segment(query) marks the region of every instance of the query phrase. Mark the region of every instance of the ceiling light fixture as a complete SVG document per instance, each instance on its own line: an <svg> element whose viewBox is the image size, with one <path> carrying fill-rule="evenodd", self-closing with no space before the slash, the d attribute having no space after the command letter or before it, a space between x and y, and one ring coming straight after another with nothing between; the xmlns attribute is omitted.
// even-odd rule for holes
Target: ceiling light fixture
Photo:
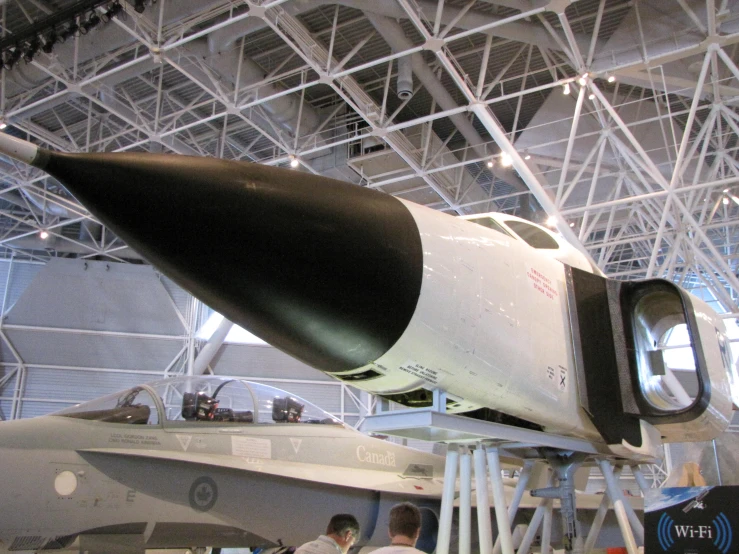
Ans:
<svg viewBox="0 0 739 554"><path fill-rule="evenodd" d="M117 16L123 9L122 5L117 1L110 5L105 14L108 20L109 20Z"/></svg>
<svg viewBox="0 0 739 554"><path fill-rule="evenodd" d="M290 167L295 168L297 168L298 167L300 163L299 159L294 156L291 156L290 159Z"/></svg>
<svg viewBox="0 0 739 554"><path fill-rule="evenodd" d="M7 128L9 126L4 122L0 122L0 130L3 130Z"/></svg>
<svg viewBox="0 0 739 554"><path fill-rule="evenodd" d="M64 42L68 37L75 36L79 30L79 25L73 21L68 24L67 28L59 33L59 42Z"/></svg>
<svg viewBox="0 0 739 554"><path fill-rule="evenodd" d="M77 2L61 11L39 19L21 29L14 36L5 38L0 56L2 60L2 67L7 70L12 69L21 57L29 64L34 60L38 51L42 51L47 54L51 54L56 44L64 42L68 37L73 36L77 37L88 32L93 28L109 21L115 17L126 13L121 0L86 0ZM146 0L129 0L129 4L136 7L139 12L144 10Z"/></svg>
<svg viewBox="0 0 739 554"><path fill-rule="evenodd" d="M616 81L616 77L614 75L608 74L606 79L608 83L612 83Z"/></svg>
<svg viewBox="0 0 739 554"><path fill-rule="evenodd" d="M55 29L51 29L53 30L48 34L44 40L44 43L42 47L42 51L47 54L51 53L55 44L58 42L58 38Z"/></svg>
<svg viewBox="0 0 739 554"><path fill-rule="evenodd" d="M84 35L90 30L98 25L101 21L101 20L97 13L94 11L89 15L87 20L81 25L81 30Z"/></svg>
<svg viewBox="0 0 739 554"><path fill-rule="evenodd" d="M554 216L549 216L546 221L546 225L550 227L555 227L557 223L557 218Z"/></svg>
<svg viewBox="0 0 739 554"><path fill-rule="evenodd" d="M588 97L589 100L593 100L595 99L595 95L594 93L590 93Z"/></svg>
<svg viewBox="0 0 739 554"><path fill-rule="evenodd" d="M26 63L31 63L34 57L40 48L41 46L40 40L36 37L27 44L26 48L23 52L23 58Z"/></svg>
<svg viewBox="0 0 739 554"><path fill-rule="evenodd" d="M501 155L501 165L504 167L508 167L512 165L512 158L507 152L503 152Z"/></svg>
<svg viewBox="0 0 739 554"><path fill-rule="evenodd" d="M565 95L569 95L570 93L570 88L569 83L565 83L563 87L563 94Z"/></svg>
<svg viewBox="0 0 739 554"><path fill-rule="evenodd" d="M15 64L21 58L22 54L19 46L17 44L13 50L6 51L6 54L3 59L3 67L8 70L12 69Z"/></svg>
<svg viewBox="0 0 739 554"><path fill-rule="evenodd" d="M48 231L44 230L42 230L39 232L39 236L42 240L46 240L49 236L49 235Z"/></svg>
<svg viewBox="0 0 739 554"><path fill-rule="evenodd" d="M494 165L494 161L492 160L488 160L487 165L488 168L492 168Z"/></svg>

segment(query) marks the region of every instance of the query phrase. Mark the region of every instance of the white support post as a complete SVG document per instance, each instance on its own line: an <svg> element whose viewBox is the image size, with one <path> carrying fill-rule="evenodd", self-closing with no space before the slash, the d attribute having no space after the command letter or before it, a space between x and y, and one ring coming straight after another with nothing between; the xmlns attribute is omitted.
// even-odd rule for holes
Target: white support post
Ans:
<svg viewBox="0 0 739 554"><path fill-rule="evenodd" d="M192 364L192 375L200 375L204 374L207 368L225 341L228 334L234 325L230 320L223 318L211 337L194 360Z"/></svg>
<svg viewBox="0 0 739 554"><path fill-rule="evenodd" d="M449 554L449 550L451 537L451 532L457 471L459 460L459 454L456 445L449 444L447 452L441 505L439 527L437 539L437 554Z"/></svg>
<svg viewBox="0 0 739 554"><path fill-rule="evenodd" d="M460 448L460 485L459 508L459 554L471 554L471 456L469 450L465 445Z"/></svg>
<svg viewBox="0 0 739 554"><path fill-rule="evenodd" d="M485 453L484 449L481 444L478 444L474 451L474 469L476 485L477 515L479 542L480 554L492 554L493 548L491 519L486 470Z"/></svg>
<svg viewBox="0 0 739 554"><path fill-rule="evenodd" d="M511 523L516 516L519 505L529 480L534 464L534 460L525 460L524 465L519 476L517 484L509 507L508 508L508 518ZM500 535L496 538L493 554L500 554L501 550L501 546Z"/></svg>
<svg viewBox="0 0 739 554"><path fill-rule="evenodd" d="M493 492L495 512L498 529L498 535L501 545L503 554L514 554L512 542L511 525L506 508L505 496L500 464L499 451L498 447L488 447L487 454L488 466Z"/></svg>
<svg viewBox="0 0 739 554"><path fill-rule="evenodd" d="M569 136L564 159L560 174L560 178L556 193L555 204L557 207L561 207L562 201L562 197L564 190L572 152L577 136L577 130L580 119L580 115L586 91L586 87L582 86L579 90Z"/></svg>
<svg viewBox="0 0 739 554"><path fill-rule="evenodd" d="M618 466L614 471L612 477L618 491L624 501L624 507L636 540L644 544L644 527L636 514L632 505L624 499L620 484L620 478L623 468L622 466Z"/></svg>
<svg viewBox="0 0 739 554"><path fill-rule="evenodd" d="M541 554L550 554L551 533L552 529L553 507L553 502L550 500L546 505L542 523L541 542Z"/></svg>
<svg viewBox="0 0 739 554"><path fill-rule="evenodd" d="M552 501L550 499L542 498L538 506L535 511L527 530L517 551L517 554L528 554L529 551L534 539L543 519L547 504Z"/></svg>
<svg viewBox="0 0 739 554"><path fill-rule="evenodd" d="M641 490L643 495L647 494L651 487L649 485L639 465L632 465L631 468L633 474Z"/></svg>
<svg viewBox="0 0 739 554"><path fill-rule="evenodd" d="M624 504L626 504L612 472L612 466L608 460L599 460L598 464L606 481L608 494L611 499L621 532L625 542L628 554L637 554L637 546L628 518Z"/></svg>
<svg viewBox="0 0 739 554"><path fill-rule="evenodd" d="M604 494L601 500L601 502L596 512L593 523L589 531L585 544L584 550L585 554L589 554L591 553L599 534L604 520L607 514L610 503L610 499L608 495Z"/></svg>

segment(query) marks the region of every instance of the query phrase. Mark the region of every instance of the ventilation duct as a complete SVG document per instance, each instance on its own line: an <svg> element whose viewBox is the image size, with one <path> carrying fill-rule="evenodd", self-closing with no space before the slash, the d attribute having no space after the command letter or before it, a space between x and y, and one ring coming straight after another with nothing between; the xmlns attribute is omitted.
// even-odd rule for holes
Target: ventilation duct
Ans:
<svg viewBox="0 0 739 554"><path fill-rule="evenodd" d="M413 94L413 78L411 58L406 56L398 59L397 88L397 97L403 100L410 98Z"/></svg>

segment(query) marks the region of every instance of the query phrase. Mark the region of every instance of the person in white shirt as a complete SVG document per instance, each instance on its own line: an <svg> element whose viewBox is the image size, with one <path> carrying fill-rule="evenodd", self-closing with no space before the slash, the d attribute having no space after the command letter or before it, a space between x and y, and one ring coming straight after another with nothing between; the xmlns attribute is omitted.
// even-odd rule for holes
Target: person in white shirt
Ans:
<svg viewBox="0 0 739 554"><path fill-rule="evenodd" d="M389 535L391 542L390 546L383 547L373 552L373 554L424 554L423 551L416 549L415 546L419 538L421 527L421 513L417 506L408 502L404 502L394 506L390 512L389 531Z"/></svg>
<svg viewBox="0 0 739 554"><path fill-rule="evenodd" d="M315 540L304 544L295 551L295 554L347 554L349 548L355 544L360 536L360 526L356 518L350 514L336 514L331 519L327 527L325 535L321 535Z"/></svg>

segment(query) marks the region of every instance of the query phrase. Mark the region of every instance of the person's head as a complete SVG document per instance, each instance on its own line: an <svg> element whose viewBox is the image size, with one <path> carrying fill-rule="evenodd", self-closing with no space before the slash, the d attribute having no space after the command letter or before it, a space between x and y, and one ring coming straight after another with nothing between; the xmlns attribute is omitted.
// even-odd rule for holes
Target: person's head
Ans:
<svg viewBox="0 0 739 554"><path fill-rule="evenodd" d="M334 539L344 553L346 553L350 547L358 541L360 536L360 526L356 518L350 514L336 514L331 519L327 527L326 534Z"/></svg>
<svg viewBox="0 0 739 554"><path fill-rule="evenodd" d="M395 541L396 537L403 537L412 540L414 546L419 536L421 527L421 513L417 506L408 502L404 502L394 506L390 511L389 532L391 540Z"/></svg>

